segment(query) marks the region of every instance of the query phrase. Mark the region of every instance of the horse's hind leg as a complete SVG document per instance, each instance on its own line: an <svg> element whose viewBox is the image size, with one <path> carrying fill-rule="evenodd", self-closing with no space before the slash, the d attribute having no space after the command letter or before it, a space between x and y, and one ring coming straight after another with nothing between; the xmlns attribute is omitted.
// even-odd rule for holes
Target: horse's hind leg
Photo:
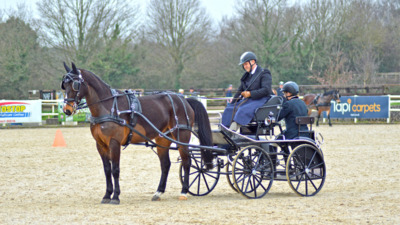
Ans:
<svg viewBox="0 0 400 225"><path fill-rule="evenodd" d="M317 122L316 121L316 126L319 126L319 121L321 113L322 112L318 111Z"/></svg>
<svg viewBox="0 0 400 225"><path fill-rule="evenodd" d="M182 161L182 165L184 172L184 176L182 186L181 194L179 198L179 200L187 200L187 195L189 188L189 175L191 163L191 160L189 152L187 146L180 146L179 149L180 154Z"/></svg>
<svg viewBox="0 0 400 225"><path fill-rule="evenodd" d="M157 153L160 161L161 169L161 176L158 188L157 187L157 192L153 195L152 200L153 201L157 201L161 200L161 196L165 191L168 175L170 168L171 164L169 156L169 145L170 147L171 142L163 138L159 138L155 140L157 144L163 146L168 147L168 148L157 147Z"/></svg>

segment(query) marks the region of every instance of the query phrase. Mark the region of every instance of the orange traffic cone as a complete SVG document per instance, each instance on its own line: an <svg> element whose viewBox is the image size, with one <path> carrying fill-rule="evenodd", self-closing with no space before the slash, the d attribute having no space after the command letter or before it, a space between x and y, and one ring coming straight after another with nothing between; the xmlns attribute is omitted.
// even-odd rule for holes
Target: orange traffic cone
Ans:
<svg viewBox="0 0 400 225"><path fill-rule="evenodd" d="M59 128L56 132L56 135L52 146L55 147L66 147L66 143L63 137L62 133L60 129Z"/></svg>

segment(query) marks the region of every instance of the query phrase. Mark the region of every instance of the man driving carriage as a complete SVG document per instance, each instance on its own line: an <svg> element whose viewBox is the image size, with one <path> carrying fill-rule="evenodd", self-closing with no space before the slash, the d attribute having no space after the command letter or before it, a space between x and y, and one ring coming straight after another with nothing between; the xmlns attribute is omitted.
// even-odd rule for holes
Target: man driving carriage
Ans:
<svg viewBox="0 0 400 225"><path fill-rule="evenodd" d="M251 121L255 114L255 110L260 107L269 100L270 96L273 94L271 86L272 80L270 71L266 68L264 69L257 65L257 60L256 55L252 52L246 52L241 55L239 65L241 65L245 72L240 80L241 83L236 92L231 103L228 104L222 115L222 124L232 130L238 130L241 125L247 125Z"/></svg>

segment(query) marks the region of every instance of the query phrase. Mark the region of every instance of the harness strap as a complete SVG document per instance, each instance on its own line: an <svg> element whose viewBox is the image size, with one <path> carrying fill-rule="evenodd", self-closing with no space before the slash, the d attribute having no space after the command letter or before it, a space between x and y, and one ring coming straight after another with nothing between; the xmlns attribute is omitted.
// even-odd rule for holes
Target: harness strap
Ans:
<svg viewBox="0 0 400 225"><path fill-rule="evenodd" d="M130 105L130 110L126 110L128 113L128 111L131 113L130 124L129 124L132 128L136 126L137 121L137 117L135 117L135 114L139 112L140 114L142 111L140 101L136 97L134 92L130 90L125 90L126 95L128 103L129 107ZM124 150L130 143L131 138L132 140L133 135L133 131L131 128L126 142L124 145Z"/></svg>
<svg viewBox="0 0 400 225"><path fill-rule="evenodd" d="M189 125L189 120L187 112L186 107L182 99L183 98L179 96L179 100L180 99L182 104L184 108L185 113L187 120L187 125L185 125L179 124L179 119L176 113L176 111L173 100L170 94L170 93L167 92L166 94L168 97L170 99L173 111L176 122L176 123L175 127L164 133L164 135L169 134L175 131L176 130L178 130L177 134L177 138L178 142L180 140L179 135L179 129L186 129L191 130L191 128Z"/></svg>
<svg viewBox="0 0 400 225"><path fill-rule="evenodd" d="M115 114L114 113L114 111L115 109L117 114L119 117L120 112L119 114L117 99L118 97L118 93L115 89L111 89L111 93L114 98L113 101L113 105L111 109L111 115Z"/></svg>
<svg viewBox="0 0 400 225"><path fill-rule="evenodd" d="M187 126L189 126L190 122L189 121L189 117L187 112L186 103L185 105L183 98L184 100L183 96L179 95L178 95L181 102L184 108L185 113L187 122Z"/></svg>
<svg viewBox="0 0 400 225"><path fill-rule="evenodd" d="M119 125L128 127L130 130L126 143L123 145L125 149L129 145L131 140L133 136L133 131L141 137L155 146L163 148L169 148L157 144L147 137L142 134L134 128L136 126L137 118L135 115L141 116L149 124L163 137L167 139L173 140L166 135L168 135L176 130L183 129L192 130L192 128L189 124L189 119L186 107L184 103L183 99L179 98L183 104L187 122L187 125L179 124L178 118L176 114L176 111L173 100L169 93L166 93L170 100L172 105L173 112L175 116L176 126L164 133L160 131L142 114L142 110L140 102L135 95L135 93L130 90L126 90L124 94L120 94L114 89L110 89L113 99L114 97L113 104L110 114L105 115L97 117L91 117L89 121L93 124L97 124L107 122L113 122L119 124ZM126 95L130 109L122 111L119 111L118 107L117 98L124 95ZM130 113L131 115L130 121L129 123L125 120L119 117L119 115L124 113ZM179 143L179 131L177 138ZM113 113L116 112L116 114Z"/></svg>
<svg viewBox="0 0 400 225"><path fill-rule="evenodd" d="M91 117L90 120L91 123L94 124L102 123L107 122L113 122L118 124L124 126L128 127L129 129L137 134L141 137L146 140L146 143L149 142L154 145L158 147L164 148L168 148L169 147L162 146L157 144L147 137L142 134L129 124L126 123L126 121L118 117L113 116L109 115L103 115L105 116L95 117ZM124 150L129 144L129 143L126 145L124 145ZM130 142L130 140L127 140L127 142ZM143 114L139 114L137 115L141 115Z"/></svg>

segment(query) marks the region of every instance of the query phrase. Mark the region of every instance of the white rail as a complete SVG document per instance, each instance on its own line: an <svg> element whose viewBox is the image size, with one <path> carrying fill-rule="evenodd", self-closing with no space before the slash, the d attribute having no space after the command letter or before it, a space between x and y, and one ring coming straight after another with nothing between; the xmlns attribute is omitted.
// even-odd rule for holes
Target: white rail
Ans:
<svg viewBox="0 0 400 225"><path fill-rule="evenodd" d="M58 106L59 102L61 102L64 100L41 100L42 104L42 117L45 116L58 116ZM43 106L50 106L51 108L51 112L49 113L43 113Z"/></svg>
<svg viewBox="0 0 400 225"><path fill-rule="evenodd" d="M203 104L207 110L208 114L214 119L220 119L224 110L225 109L209 109L208 104L209 106L209 102L225 100L226 101L232 99L231 97L208 98L206 98L199 96L199 99ZM51 112L43 113L42 112L42 116L58 116L58 106L59 102L61 102L64 100L42 100L42 108L43 110L43 106L50 106L51 108ZM392 108L392 104L396 104L396 103L400 104L400 95L388 95L389 97L389 118L387 118L387 123L390 123L390 113L393 112L400 112L400 108Z"/></svg>
<svg viewBox="0 0 400 225"><path fill-rule="evenodd" d="M400 95L388 95L389 97L389 118L387 118L387 123L390 123L391 116L391 112L400 112L400 108L392 108L392 103L399 103L400 105Z"/></svg>

